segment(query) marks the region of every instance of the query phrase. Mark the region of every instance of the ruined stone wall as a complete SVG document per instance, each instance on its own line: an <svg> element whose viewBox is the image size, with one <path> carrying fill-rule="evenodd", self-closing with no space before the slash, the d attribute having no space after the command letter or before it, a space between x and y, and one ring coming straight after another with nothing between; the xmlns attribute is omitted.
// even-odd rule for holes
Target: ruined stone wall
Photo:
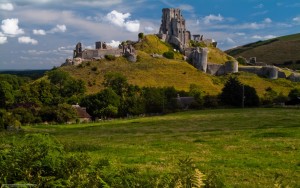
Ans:
<svg viewBox="0 0 300 188"><path fill-rule="evenodd" d="M240 66L239 69L239 71L247 72L255 74L271 79L277 79L278 77L278 69L274 66Z"/></svg>

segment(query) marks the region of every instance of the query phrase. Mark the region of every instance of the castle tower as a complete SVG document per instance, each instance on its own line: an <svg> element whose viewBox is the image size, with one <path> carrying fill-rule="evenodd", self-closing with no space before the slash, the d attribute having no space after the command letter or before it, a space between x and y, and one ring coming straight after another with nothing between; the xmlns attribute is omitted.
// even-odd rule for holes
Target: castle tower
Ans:
<svg viewBox="0 0 300 188"><path fill-rule="evenodd" d="M82 45L79 41L76 46L74 51L73 52L73 58L79 57L81 55L82 51Z"/></svg>
<svg viewBox="0 0 300 188"><path fill-rule="evenodd" d="M174 45L180 49L180 50L184 50L189 44L189 40L191 39L191 35L189 31L186 30L185 20L182 15L180 9L169 8L165 8L163 9L162 10L162 20L160 28L159 35L165 37L160 37L163 39L167 42Z"/></svg>

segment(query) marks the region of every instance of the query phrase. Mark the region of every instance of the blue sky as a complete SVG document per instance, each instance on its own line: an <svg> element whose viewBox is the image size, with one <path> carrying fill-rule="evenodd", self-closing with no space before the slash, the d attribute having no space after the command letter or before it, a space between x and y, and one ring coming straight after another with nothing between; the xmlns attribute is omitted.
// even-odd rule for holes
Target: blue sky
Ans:
<svg viewBox="0 0 300 188"><path fill-rule="evenodd" d="M149 34L158 32L160 25L162 8L181 8L183 15L187 22L187 28L194 34L203 34L205 38L212 38L218 42L218 47L223 50L248 43L284 35L299 33L300 27L300 0L193 0L78 0L0 0L0 70L11 69L49 69L55 66L60 66L67 58L72 57L72 52L77 42L82 42L84 48L94 48L94 41L103 41L113 45L125 40L136 40L139 32Z"/></svg>

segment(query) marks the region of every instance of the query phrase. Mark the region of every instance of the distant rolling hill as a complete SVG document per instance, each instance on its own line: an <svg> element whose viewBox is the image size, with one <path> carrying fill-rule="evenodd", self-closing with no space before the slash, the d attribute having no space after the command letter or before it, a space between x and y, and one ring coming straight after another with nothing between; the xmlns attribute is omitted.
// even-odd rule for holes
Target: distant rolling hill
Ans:
<svg viewBox="0 0 300 188"><path fill-rule="evenodd" d="M293 69L300 69L300 33L296 34L290 35L263 41L260 41L248 44L225 51L227 53L232 56L237 57L241 56L247 59L251 57L256 57L258 62L263 62L269 64L275 65L281 67L287 67Z"/></svg>

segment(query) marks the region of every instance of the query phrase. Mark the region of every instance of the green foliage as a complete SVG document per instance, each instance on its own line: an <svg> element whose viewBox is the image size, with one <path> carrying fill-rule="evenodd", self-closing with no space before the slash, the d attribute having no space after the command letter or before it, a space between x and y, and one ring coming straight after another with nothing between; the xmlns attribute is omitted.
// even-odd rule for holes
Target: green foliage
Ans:
<svg viewBox="0 0 300 188"><path fill-rule="evenodd" d="M12 104L13 104L14 100L14 94L13 87L6 81L0 81L0 108L5 108Z"/></svg>
<svg viewBox="0 0 300 188"><path fill-rule="evenodd" d="M111 88L107 88L96 94L87 96L81 100L81 106L85 106L87 109L88 113L95 117L99 117L100 118L104 116L102 115L110 115L103 112L106 112L103 109L107 108L107 110L113 110L114 113L116 107L117 108L118 108L120 104L120 98ZM108 117L110 116L106 116L104 117Z"/></svg>
<svg viewBox="0 0 300 188"><path fill-rule="evenodd" d="M139 40L142 40L144 37L144 33L139 33L138 36Z"/></svg>
<svg viewBox="0 0 300 188"><path fill-rule="evenodd" d="M123 97L124 93L125 93L128 86L128 83L126 77L119 73L108 73L104 75L104 80L103 84L106 88L110 88L117 94L121 97Z"/></svg>
<svg viewBox="0 0 300 188"><path fill-rule="evenodd" d="M163 55L165 57L168 59L174 59L174 52L172 51L167 51L169 52L164 52Z"/></svg>
<svg viewBox="0 0 300 188"><path fill-rule="evenodd" d="M200 170L195 167L194 163L191 158L188 158L180 160L179 161L178 167L179 165L178 171L179 172L175 173L174 185L172 187L174 186L176 188L200 188L205 186L204 182L205 180L205 175L199 171Z"/></svg>
<svg viewBox="0 0 300 188"><path fill-rule="evenodd" d="M294 101L298 99L299 99L300 95L300 89L298 88L294 88L296 89L292 89L289 93L288 96L290 100Z"/></svg>
<svg viewBox="0 0 300 188"><path fill-rule="evenodd" d="M22 77L14 75L6 74L0 74L0 79L1 81L5 81L9 83L13 88L14 90L18 90L21 86L30 81L30 79L26 77Z"/></svg>
<svg viewBox="0 0 300 188"><path fill-rule="evenodd" d="M97 71L98 68L96 67L92 67L91 70L93 71Z"/></svg>
<svg viewBox="0 0 300 188"><path fill-rule="evenodd" d="M243 105L243 96L244 98L244 105L247 106L258 106L259 104L259 98L256 93L256 91L254 88L247 85L242 85L239 80L235 77L230 77L227 82L226 82L224 87L220 96L221 101L226 105L230 105L234 106L239 107Z"/></svg>
<svg viewBox="0 0 300 188"><path fill-rule="evenodd" d="M198 85L194 84L192 84L190 85L189 96L195 97L194 98L196 102L196 103L192 105L196 108L200 108L203 107L204 101L203 95L203 91L201 91L201 89Z"/></svg>
<svg viewBox="0 0 300 188"><path fill-rule="evenodd" d="M205 95L203 98L204 103L203 104L205 108L215 108L219 106L219 97L214 95Z"/></svg>
<svg viewBox="0 0 300 188"><path fill-rule="evenodd" d="M37 187L99 187L106 184L100 177L99 171L90 171L88 168L91 164L89 157L83 154L76 155L70 155L66 154L61 144L57 141L48 135L33 134L31 135L26 135L20 138L16 138L13 142L7 142L5 149L1 148L0 153L0 184L6 183L7 184L13 184L21 182L24 183L36 184Z"/></svg>
<svg viewBox="0 0 300 188"><path fill-rule="evenodd" d="M48 74L48 77L50 81L50 83L56 86L59 92L62 97L70 97L74 95L80 95L84 93L86 91L85 84L82 80L76 80L71 77L68 73L59 69L55 69L57 70L50 71Z"/></svg>
<svg viewBox="0 0 300 188"><path fill-rule="evenodd" d="M38 115L37 110L38 109L32 108L16 107L18 108L15 108L11 111L18 120L19 121L20 121L22 125L26 125L40 122L41 120Z"/></svg>
<svg viewBox="0 0 300 188"><path fill-rule="evenodd" d="M240 56L236 58L236 59L240 65L247 65L247 60L243 57Z"/></svg>
<svg viewBox="0 0 300 188"><path fill-rule="evenodd" d="M193 47L207 47L207 46L204 42L200 42L192 40L190 40L190 45Z"/></svg>
<svg viewBox="0 0 300 188"><path fill-rule="evenodd" d="M145 101L145 105L146 113L162 113L164 109L164 105L166 104L165 97L163 92L160 88L146 87L142 89L142 95Z"/></svg>
<svg viewBox="0 0 300 188"><path fill-rule="evenodd" d="M75 119L77 115L74 109L72 106L64 103L63 104L59 104L56 106L43 106L39 112L39 116L41 117L42 121L47 122L51 122L64 123Z"/></svg>
<svg viewBox="0 0 300 188"><path fill-rule="evenodd" d="M11 129L15 129L16 130L20 129L21 124L15 116L15 115L10 112L5 111L7 110L1 110L0 108L0 130L4 129L8 129L9 126Z"/></svg>
<svg viewBox="0 0 300 188"><path fill-rule="evenodd" d="M115 61L116 59L117 58L113 55L107 54L106 56L105 54L105 59L109 61Z"/></svg>

